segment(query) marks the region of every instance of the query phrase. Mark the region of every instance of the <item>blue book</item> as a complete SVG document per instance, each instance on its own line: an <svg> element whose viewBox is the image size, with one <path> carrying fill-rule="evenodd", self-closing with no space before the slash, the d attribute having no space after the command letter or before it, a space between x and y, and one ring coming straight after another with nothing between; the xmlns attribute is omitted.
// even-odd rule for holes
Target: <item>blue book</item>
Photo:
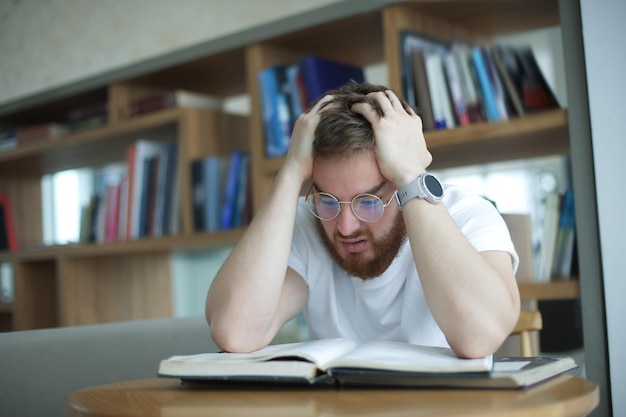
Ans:
<svg viewBox="0 0 626 417"><path fill-rule="evenodd" d="M273 157L284 156L286 152L291 133L290 116L290 111L286 95L281 90L277 74L279 67L275 66L264 69L259 72L258 77L261 101L261 110L263 122L265 138L265 148L267 157Z"/></svg>
<svg viewBox="0 0 626 417"><path fill-rule="evenodd" d="M210 156L204 160L203 167L203 183L205 199L204 210L204 230L212 232L217 231L220 227L221 181L222 183L221 172L222 159L218 156Z"/></svg>
<svg viewBox="0 0 626 417"><path fill-rule="evenodd" d="M485 105L488 120L494 122L500 121L500 117L494 91L490 79L487 67L484 61L481 49L479 46L472 48L472 61L474 65L481 89L483 98Z"/></svg>
<svg viewBox="0 0 626 417"><path fill-rule="evenodd" d="M249 175L248 175L250 160L250 155L247 153L243 153L241 157L240 167L238 177L238 181L232 225L233 228L239 228L243 226L244 209L248 195L248 183Z"/></svg>
<svg viewBox="0 0 626 417"><path fill-rule="evenodd" d="M320 98L329 90L337 88L351 81L361 83L365 80L363 68L338 62L318 57L314 55L308 55L303 57L299 61L299 66L305 88L307 99L312 102Z"/></svg>
<svg viewBox="0 0 626 417"><path fill-rule="evenodd" d="M236 150L232 152L229 163L227 174L225 180L222 204L221 206L220 229L225 230L231 229L233 226L233 218L235 210L235 205L237 192L238 180L242 155L241 151Z"/></svg>
<svg viewBox="0 0 626 417"><path fill-rule="evenodd" d="M561 201L561 205L554 258L552 268L552 277L557 278L567 278L571 274L574 246L575 232L575 224L574 201L573 193L572 189L567 189L564 193Z"/></svg>

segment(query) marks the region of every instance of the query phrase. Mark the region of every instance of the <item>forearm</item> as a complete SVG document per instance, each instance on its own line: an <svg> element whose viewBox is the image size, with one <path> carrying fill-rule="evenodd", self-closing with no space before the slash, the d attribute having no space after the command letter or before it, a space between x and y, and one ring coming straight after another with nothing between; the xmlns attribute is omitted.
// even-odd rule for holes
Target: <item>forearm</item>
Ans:
<svg viewBox="0 0 626 417"><path fill-rule="evenodd" d="M235 346L239 349L250 350L269 343L282 323L276 322L287 266L301 182L283 171L278 175L270 194L233 250L217 274L208 293L206 305L206 316L212 330L212 335L218 344L223 348Z"/></svg>
<svg viewBox="0 0 626 417"><path fill-rule="evenodd" d="M514 326L519 312L519 296L509 254L494 252L478 253L460 230L443 204L434 205L423 200L415 199L408 202L403 209L403 213L415 261L425 294L434 317L452 347L459 356L466 357L484 356L496 350Z"/></svg>

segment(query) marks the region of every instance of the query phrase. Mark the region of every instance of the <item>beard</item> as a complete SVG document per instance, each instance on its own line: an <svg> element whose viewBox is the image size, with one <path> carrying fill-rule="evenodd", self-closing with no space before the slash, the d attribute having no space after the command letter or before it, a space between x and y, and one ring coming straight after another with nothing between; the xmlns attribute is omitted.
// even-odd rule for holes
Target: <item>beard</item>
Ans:
<svg viewBox="0 0 626 417"><path fill-rule="evenodd" d="M335 262L350 275L366 280L375 278L381 275L391 264L396 257L402 245L406 239L406 228L401 213L397 213L390 231L379 239L374 239L369 230L359 231L350 236L341 236L337 231L332 238L352 238L360 236L366 236L373 250L374 256L372 259L366 259L362 253L347 253L343 258L338 251L334 243L324 230L320 219L316 219L316 226L321 240L329 253Z"/></svg>

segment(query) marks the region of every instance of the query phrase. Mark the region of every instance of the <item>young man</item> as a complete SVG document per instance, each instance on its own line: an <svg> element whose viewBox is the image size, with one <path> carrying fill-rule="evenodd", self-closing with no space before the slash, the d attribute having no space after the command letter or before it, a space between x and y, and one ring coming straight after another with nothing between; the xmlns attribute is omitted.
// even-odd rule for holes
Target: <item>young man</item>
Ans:
<svg viewBox="0 0 626 417"><path fill-rule="evenodd" d="M391 91L381 86L353 83L330 92L299 118L295 125L288 154L267 199L217 275L207 296L206 315L214 341L226 351L252 351L268 345L283 325L304 309L312 338L347 337L359 343L372 339L395 340L424 345L451 346L459 357L479 357L494 353L512 329L519 315L519 295L514 275L518 261L505 224L491 203L456 187L443 187L426 171L432 160L422 133L421 119ZM309 179L313 182L306 198L300 197L300 189Z"/></svg>

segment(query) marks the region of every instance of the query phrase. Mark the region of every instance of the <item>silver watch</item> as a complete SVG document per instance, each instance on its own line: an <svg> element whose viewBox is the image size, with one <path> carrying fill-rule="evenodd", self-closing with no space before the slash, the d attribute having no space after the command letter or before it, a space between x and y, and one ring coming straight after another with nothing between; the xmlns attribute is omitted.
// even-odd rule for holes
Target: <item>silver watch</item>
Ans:
<svg viewBox="0 0 626 417"><path fill-rule="evenodd" d="M439 180L433 174L427 173L422 173L413 181L398 190L396 197L400 211L406 202L414 198L424 199L432 203L439 203L443 198L443 188Z"/></svg>

